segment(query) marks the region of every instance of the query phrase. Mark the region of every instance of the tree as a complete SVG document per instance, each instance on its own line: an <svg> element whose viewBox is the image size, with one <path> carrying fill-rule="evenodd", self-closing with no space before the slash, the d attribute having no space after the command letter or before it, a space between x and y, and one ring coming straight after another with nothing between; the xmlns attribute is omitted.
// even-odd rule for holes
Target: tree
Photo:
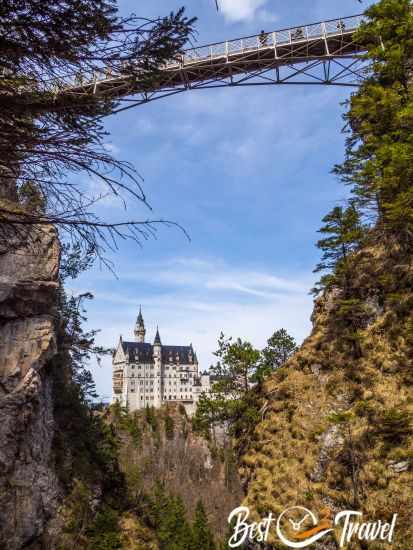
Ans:
<svg viewBox="0 0 413 550"><path fill-rule="evenodd" d="M314 271L317 272L329 270L334 272L323 277L313 291L316 295L323 288L337 285L346 290L350 287L349 259L352 253L359 247L365 233L365 228L361 225L359 214L353 201L346 209L338 206L323 218L324 226L318 231L326 237L317 241L317 247L323 251L320 263L316 267Z"/></svg>
<svg viewBox="0 0 413 550"><path fill-rule="evenodd" d="M261 351L261 359L256 371L254 378L259 382L261 382L275 370L283 366L287 362L288 358L296 352L298 348L293 337L288 334L286 330L282 328L274 332L272 336L267 341L267 346Z"/></svg>
<svg viewBox="0 0 413 550"><path fill-rule="evenodd" d="M186 517L186 513L184 505L180 497L167 494L163 486L159 483L155 488L153 496L150 500L150 514L149 521L156 531L157 537L159 541L160 550L192 550L193 545L193 541L191 529Z"/></svg>
<svg viewBox="0 0 413 550"><path fill-rule="evenodd" d="M165 434L167 439L172 440L174 439L174 422L173 418L168 414L170 413L166 413L165 418L164 416Z"/></svg>
<svg viewBox="0 0 413 550"><path fill-rule="evenodd" d="M357 92L351 96L345 118L348 135L346 146L346 158L343 164L336 167L335 171L345 183L351 185L357 207L374 226L374 237L376 241L392 243L396 240L404 252L411 251L413 239L413 144L411 138L413 130L413 103L411 87L413 50L413 17L410 0L381 0L367 9L366 18L355 39L366 48L370 69Z"/></svg>
<svg viewBox="0 0 413 550"><path fill-rule="evenodd" d="M181 10L166 17L153 20L133 16L120 17L114 0L67 0L63 2L46 3L35 0L5 0L0 7L0 25L3 30L0 45L0 63L3 72L0 84L0 239L9 243L11 230L25 242L33 235L29 227L52 223L61 233L101 258L106 247L114 247L116 239L129 238L139 242L154 234L157 221L129 220L116 223L101 221L93 212L93 205L105 195L112 194L122 198L125 202L137 200L147 204L141 185L141 179L133 166L114 157L105 145L106 135L100 119L115 110L120 99L92 93L70 93L66 91L75 81L108 71L141 79L149 89L157 82L161 65L178 54L192 32L194 19L188 19ZM99 191L94 195L81 173L97 181ZM28 189L31 196L41 208L27 207Z"/></svg>
<svg viewBox="0 0 413 550"><path fill-rule="evenodd" d="M221 333L218 343L218 350L214 353L218 358L218 362L209 369L214 381L209 395L201 395L193 421L194 429L200 431L205 434L209 434L214 425L225 423L228 427L229 433L238 439L239 449L244 443L244 437L256 423L259 418L259 406L257 394L254 390L254 375L259 362L260 352L249 343L238 338L234 343L231 338L227 338Z"/></svg>
<svg viewBox="0 0 413 550"><path fill-rule="evenodd" d="M231 338L226 338L222 332L218 341L218 349L214 354L218 359L217 363L210 368L210 372L216 376L217 380L213 387L213 392L218 395L221 394L234 399L237 399L246 393L249 389L253 380L253 375L256 369L259 358L259 351L254 348L248 341L242 341L239 337L234 343Z"/></svg>
<svg viewBox="0 0 413 550"><path fill-rule="evenodd" d="M99 330L84 331L83 326L86 321L84 302L93 299L93 295L88 292L69 296L64 289L64 282L69 278L74 279L82 272L88 269L93 261L93 253L82 254L80 246L76 243L73 247L68 245L63 246L60 273L60 286L58 292L59 329L60 341L59 351L66 356L65 364L70 371L72 380L79 390L79 397L84 404L90 405L92 400L97 398L95 385L91 372L86 368L93 356L99 363L103 357L111 353L111 349L96 345L95 340Z"/></svg>
<svg viewBox="0 0 413 550"><path fill-rule="evenodd" d="M209 526L207 516L203 504L200 499L197 503L195 511L195 516L192 529L193 535L193 550L216 550L216 545L215 545L213 536Z"/></svg>

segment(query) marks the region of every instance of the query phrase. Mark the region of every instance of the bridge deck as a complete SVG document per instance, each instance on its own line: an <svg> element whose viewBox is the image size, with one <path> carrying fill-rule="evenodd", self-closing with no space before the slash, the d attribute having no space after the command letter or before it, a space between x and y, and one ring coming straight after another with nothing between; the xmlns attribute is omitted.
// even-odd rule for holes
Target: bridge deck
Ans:
<svg viewBox="0 0 413 550"><path fill-rule="evenodd" d="M116 97L139 94L144 94L148 100L149 95L161 92L166 93L176 90L227 84L239 84L240 80L233 80L240 75L253 76L262 75L275 70L275 83L281 83L279 71L282 67L295 67L299 64L310 64L336 60L354 59L361 50L353 38L361 22L363 16L350 17L297 27L194 48L187 50L177 59L171 61L161 68L156 86L150 89L145 87L144 82L137 77L115 69L104 69L99 73L76 84L66 84L60 93L105 95ZM326 75L321 80L325 83L347 84L342 78L335 82ZM341 75L359 76L353 71L347 72L343 70Z"/></svg>

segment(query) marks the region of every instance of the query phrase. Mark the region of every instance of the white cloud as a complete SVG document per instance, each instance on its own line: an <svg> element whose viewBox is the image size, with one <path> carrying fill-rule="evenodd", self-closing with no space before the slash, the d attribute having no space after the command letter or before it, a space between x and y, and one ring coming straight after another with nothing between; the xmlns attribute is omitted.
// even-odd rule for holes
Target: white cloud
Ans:
<svg viewBox="0 0 413 550"><path fill-rule="evenodd" d="M219 0L220 9L226 18L231 21L243 21L251 19L255 16L257 12L266 2L266 0Z"/></svg>

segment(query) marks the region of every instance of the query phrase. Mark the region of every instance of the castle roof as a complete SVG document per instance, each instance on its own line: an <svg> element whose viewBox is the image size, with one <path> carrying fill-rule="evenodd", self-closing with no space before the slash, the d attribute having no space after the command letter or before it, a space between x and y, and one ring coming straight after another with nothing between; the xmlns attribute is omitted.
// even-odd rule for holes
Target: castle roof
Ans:
<svg viewBox="0 0 413 550"><path fill-rule="evenodd" d="M154 344L158 344L161 345L161 341L159 333L158 326L156 332L156 333L154 341Z"/></svg>
<svg viewBox="0 0 413 550"><path fill-rule="evenodd" d="M143 327L144 323L144 322L141 310L141 306L140 305L139 312L136 323L138 325L142 325Z"/></svg>
<svg viewBox="0 0 413 550"><path fill-rule="evenodd" d="M191 346L183 346L163 345L161 349L162 355L162 363L187 364L194 363L196 359L196 356ZM153 345L149 343L133 342L122 341L122 347L125 354L129 356L130 361L134 361L142 363L153 363Z"/></svg>

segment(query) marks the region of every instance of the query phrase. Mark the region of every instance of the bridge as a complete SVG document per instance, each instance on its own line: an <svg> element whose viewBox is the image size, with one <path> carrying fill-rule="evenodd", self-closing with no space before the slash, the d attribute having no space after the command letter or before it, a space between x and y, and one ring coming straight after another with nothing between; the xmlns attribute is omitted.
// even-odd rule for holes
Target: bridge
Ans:
<svg viewBox="0 0 413 550"><path fill-rule="evenodd" d="M357 15L302 26L274 31L185 50L181 55L160 67L156 84L149 88L145 81L143 72L131 75L121 61L117 66L106 67L90 76L78 75L71 81L54 83L60 94L68 94L72 96L97 95L120 99L128 105L118 108L115 112L190 89L201 89L227 86L320 84L339 86L357 86L361 80L365 66L361 55L362 51L355 38L363 16Z"/></svg>

